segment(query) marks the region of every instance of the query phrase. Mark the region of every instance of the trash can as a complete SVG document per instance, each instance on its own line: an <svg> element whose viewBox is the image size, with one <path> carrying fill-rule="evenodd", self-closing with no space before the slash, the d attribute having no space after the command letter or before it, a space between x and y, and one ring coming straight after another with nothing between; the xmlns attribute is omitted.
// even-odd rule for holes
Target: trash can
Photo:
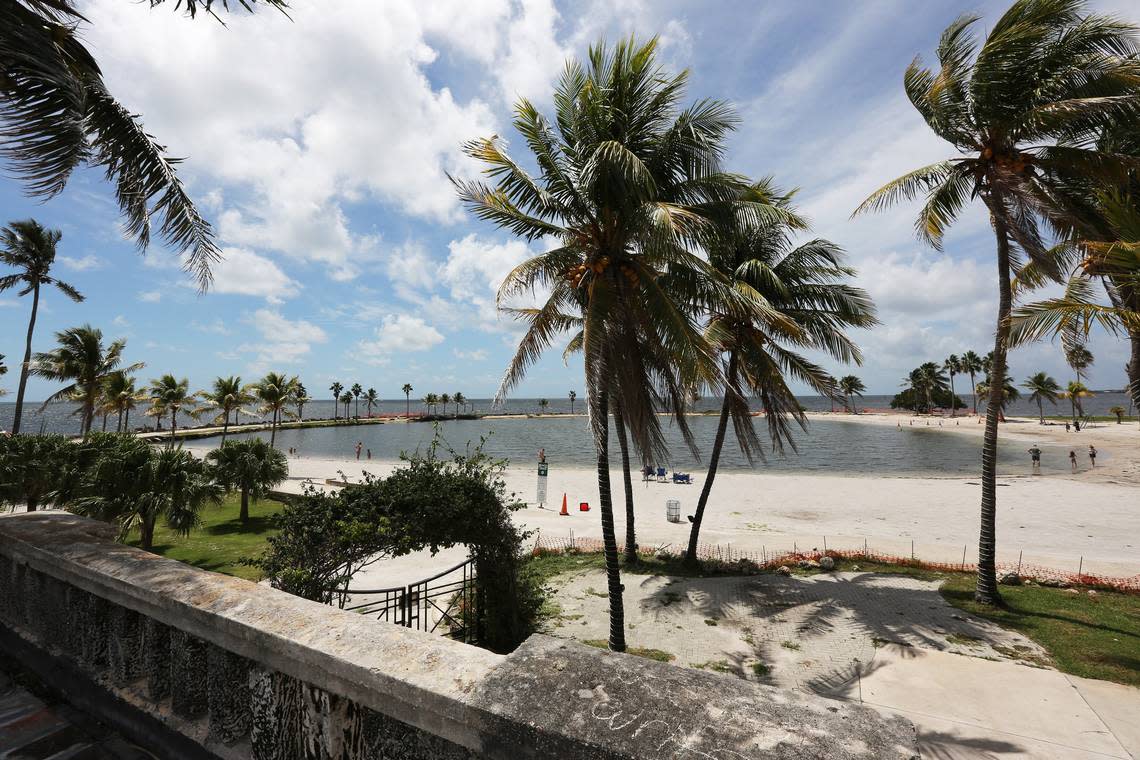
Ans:
<svg viewBox="0 0 1140 760"><path fill-rule="evenodd" d="M666 502L666 514L668 522L679 523L680 521L680 501L676 499L668 499Z"/></svg>

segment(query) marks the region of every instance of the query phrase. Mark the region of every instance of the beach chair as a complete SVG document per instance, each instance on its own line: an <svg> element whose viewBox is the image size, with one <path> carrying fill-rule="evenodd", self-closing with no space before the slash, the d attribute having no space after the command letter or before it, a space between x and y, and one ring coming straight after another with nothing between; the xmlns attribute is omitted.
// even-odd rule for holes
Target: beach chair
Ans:
<svg viewBox="0 0 1140 760"><path fill-rule="evenodd" d="M666 475L666 469L663 467L657 467L657 482L667 482Z"/></svg>
<svg viewBox="0 0 1140 760"><path fill-rule="evenodd" d="M674 472L672 475L673 483L678 484L691 484L691 478L690 474L686 473L682 473Z"/></svg>

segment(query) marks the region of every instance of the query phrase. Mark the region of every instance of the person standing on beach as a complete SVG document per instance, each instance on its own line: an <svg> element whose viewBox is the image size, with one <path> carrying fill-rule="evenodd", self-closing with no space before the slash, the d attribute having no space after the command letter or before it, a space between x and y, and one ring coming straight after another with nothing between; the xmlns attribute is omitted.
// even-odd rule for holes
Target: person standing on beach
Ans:
<svg viewBox="0 0 1140 760"><path fill-rule="evenodd" d="M362 441L358 441L355 445L355 455L357 460L360 460L363 446Z"/></svg>
<svg viewBox="0 0 1140 760"><path fill-rule="evenodd" d="M1066 433L1067 433L1071 432L1071 428L1070 424L1066 419L1065 423L1065 427Z"/></svg>
<svg viewBox="0 0 1140 760"><path fill-rule="evenodd" d="M1088 453L1090 460L1091 466L1095 468L1095 462L1097 454L1097 451L1091 443L1088 448L1089 449Z"/></svg>
<svg viewBox="0 0 1140 760"><path fill-rule="evenodd" d="M369 447L367 450L367 459L370 461L372 458L371 450Z"/></svg>
<svg viewBox="0 0 1140 760"><path fill-rule="evenodd" d="M1069 458L1071 463L1071 467L1073 472L1077 472L1077 466L1075 450L1071 449L1069 454Z"/></svg>
<svg viewBox="0 0 1140 760"><path fill-rule="evenodd" d="M1032 469L1039 474L1041 465L1041 450L1036 444L1027 451L1031 454Z"/></svg>

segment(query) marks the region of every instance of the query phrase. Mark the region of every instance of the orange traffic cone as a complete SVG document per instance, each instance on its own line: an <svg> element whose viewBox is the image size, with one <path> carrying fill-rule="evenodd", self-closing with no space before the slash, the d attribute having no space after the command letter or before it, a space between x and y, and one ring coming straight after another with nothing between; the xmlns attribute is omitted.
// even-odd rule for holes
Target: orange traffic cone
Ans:
<svg viewBox="0 0 1140 760"><path fill-rule="evenodd" d="M562 503L562 507L560 513L561 516L569 516L567 505L567 496L565 492L564 494Z"/></svg>

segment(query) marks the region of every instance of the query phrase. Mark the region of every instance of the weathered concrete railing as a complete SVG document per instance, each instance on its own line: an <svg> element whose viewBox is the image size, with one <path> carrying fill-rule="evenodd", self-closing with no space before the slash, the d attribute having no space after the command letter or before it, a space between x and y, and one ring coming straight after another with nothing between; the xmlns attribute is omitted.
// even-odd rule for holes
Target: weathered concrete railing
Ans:
<svg viewBox="0 0 1140 760"><path fill-rule="evenodd" d="M158 754L174 757L291 758L647 758L916 758L914 727L849 703L830 701L537 636L506 657L439 637L368 619L238 579L203 571L117 543L107 525L62 513L35 513L0 517L0 646L75 701Z"/></svg>

